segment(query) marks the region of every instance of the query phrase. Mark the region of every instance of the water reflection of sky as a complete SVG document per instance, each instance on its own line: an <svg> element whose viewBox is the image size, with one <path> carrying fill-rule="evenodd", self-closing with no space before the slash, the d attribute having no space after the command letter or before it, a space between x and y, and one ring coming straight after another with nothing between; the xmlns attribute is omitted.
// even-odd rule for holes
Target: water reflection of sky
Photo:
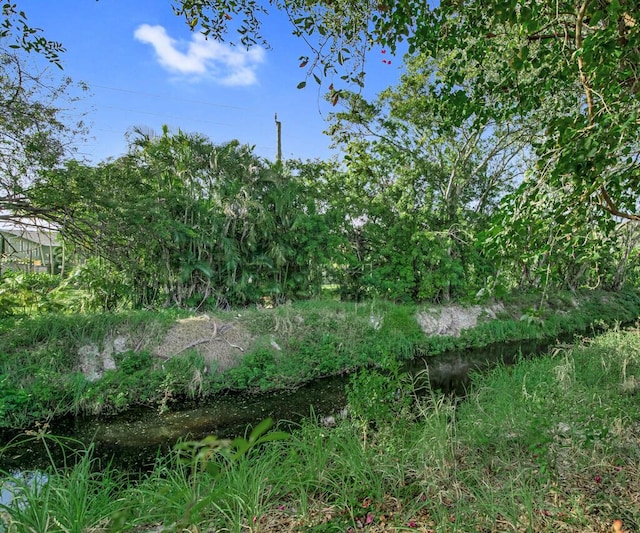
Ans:
<svg viewBox="0 0 640 533"><path fill-rule="evenodd" d="M2 477L2 484L0 492L0 505L8 506L13 502L14 497L18 496L24 490L34 489L37 486L42 486L46 481L46 475L40 472L17 471L7 473L7 475ZM0 533L5 532L0 521Z"/></svg>

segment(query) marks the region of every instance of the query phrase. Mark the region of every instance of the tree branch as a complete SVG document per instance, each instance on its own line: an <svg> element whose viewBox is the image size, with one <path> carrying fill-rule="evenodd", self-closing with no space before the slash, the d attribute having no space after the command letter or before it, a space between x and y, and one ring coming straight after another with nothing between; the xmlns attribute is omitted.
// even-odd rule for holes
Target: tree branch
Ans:
<svg viewBox="0 0 640 533"><path fill-rule="evenodd" d="M632 213L628 213L620 211L614 203L608 193L604 186L600 186L600 195L603 201L600 204L603 208L615 216L629 220L640 221L640 215Z"/></svg>

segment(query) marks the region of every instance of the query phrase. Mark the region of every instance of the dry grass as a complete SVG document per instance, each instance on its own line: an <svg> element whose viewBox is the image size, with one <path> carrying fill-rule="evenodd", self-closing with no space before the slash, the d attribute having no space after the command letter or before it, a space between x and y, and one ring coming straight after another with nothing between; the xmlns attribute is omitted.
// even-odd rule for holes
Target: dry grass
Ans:
<svg viewBox="0 0 640 533"><path fill-rule="evenodd" d="M204 315L177 320L175 324L171 327L155 351L156 356L165 359L179 355L190 349L196 350L203 358L208 369L221 372L238 365L244 354L249 348L255 339L239 321L231 320L224 321Z"/></svg>

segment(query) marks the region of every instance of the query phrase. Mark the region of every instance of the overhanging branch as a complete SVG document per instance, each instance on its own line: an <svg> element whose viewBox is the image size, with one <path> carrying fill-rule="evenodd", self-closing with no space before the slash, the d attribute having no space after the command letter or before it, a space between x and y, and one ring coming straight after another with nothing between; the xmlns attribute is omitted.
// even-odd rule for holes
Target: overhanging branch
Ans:
<svg viewBox="0 0 640 533"><path fill-rule="evenodd" d="M612 200L604 186L600 186L600 195L603 201L600 205L606 210L615 216L625 219L629 220L640 221L640 215L633 213L629 213L620 211Z"/></svg>

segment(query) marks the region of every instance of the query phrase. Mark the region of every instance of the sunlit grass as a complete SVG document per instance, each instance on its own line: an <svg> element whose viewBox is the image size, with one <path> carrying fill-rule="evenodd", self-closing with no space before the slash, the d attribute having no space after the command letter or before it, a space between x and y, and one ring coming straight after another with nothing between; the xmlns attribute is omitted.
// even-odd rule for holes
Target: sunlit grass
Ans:
<svg viewBox="0 0 640 533"><path fill-rule="evenodd" d="M474 388L463 402L432 395L416 397L410 411L402 411L404 419L384 423L352 413L329 429L312 417L295 429L287 441L267 442L232 463L228 455L210 456L214 468L182 462L176 454L159 459L154 469L133 486L118 482L118 476L108 469L95 475L89 454L73 468L46 473L46 480L21 485L23 505L5 507L4 524L13 532L110 530L127 531L315 531L516 531L565 531L570 532L637 531L640 523L636 497L640 490L640 414L635 377L640 375L640 337L637 332L612 332L586 343L558 349L545 356L495 370L474 380ZM374 394L377 381L360 380L360 394ZM411 383L401 382L411 391Z"/></svg>
<svg viewBox="0 0 640 533"><path fill-rule="evenodd" d="M198 463L184 462L184 454L159 458L153 469L132 484L108 466L96 464L89 451L71 455L68 464L21 477L3 473L15 492L14 501L1 507L0 526L8 532L188 531L401 531L566 531L570 532L639 531L640 513L636 500L640 490L640 336L637 331L612 331L592 339L557 347L548 354L474 376L472 389L464 400L414 393L418 383L399 373L388 357L385 373L369 369L353 378L348 416L337 418L335 427L326 427L312 416L300 424L286 441L265 442L237 458L224 452L201 456ZM317 318L324 328L339 307L332 303ZM48 438L44 429L32 438ZM202 449L217 450L218 443Z"/></svg>
<svg viewBox="0 0 640 533"><path fill-rule="evenodd" d="M611 531L615 520L621 520L621 528L634 532L640 523L640 514L634 500L639 490L638 403L627 382L639 372L637 355L640 343L637 333L611 332L585 346L559 350L535 360L522 361L514 367L498 369L476 380L476 388L462 404L430 396L414 405L412 423L386 424L363 431L363 420L349 417L329 429L312 420L303 423L288 441L273 444L217 481L221 497L210 501L210 516L200 515L199 529L242 531L346 531L350 528L377 531Z"/></svg>

